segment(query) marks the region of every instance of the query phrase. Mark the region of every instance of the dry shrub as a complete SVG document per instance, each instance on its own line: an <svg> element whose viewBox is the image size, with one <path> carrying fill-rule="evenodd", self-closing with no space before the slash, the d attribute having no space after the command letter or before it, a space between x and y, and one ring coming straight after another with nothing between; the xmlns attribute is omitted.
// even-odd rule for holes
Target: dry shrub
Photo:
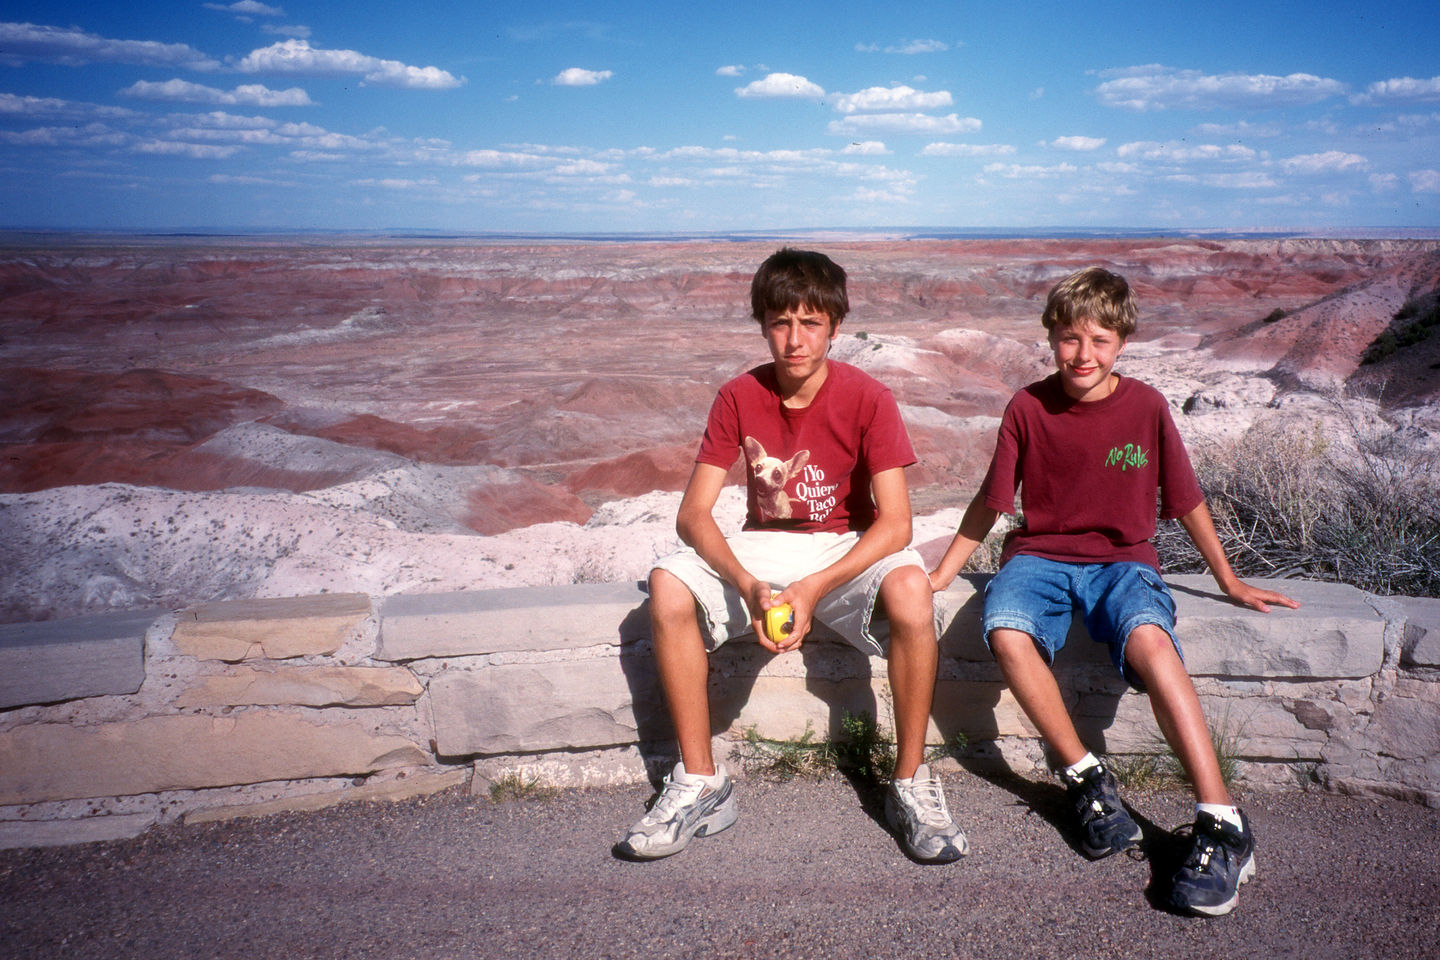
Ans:
<svg viewBox="0 0 1440 960"><path fill-rule="evenodd" d="M1377 594L1440 596L1440 471L1435 456L1405 443L1399 433L1364 425L1340 402L1335 403L1342 435L1328 439L1318 426L1308 432L1289 425L1257 425L1241 439L1196 451L1195 467L1228 558L1239 576L1298 577L1347 583ZM1156 544L1165 568L1173 572L1203 572L1206 566L1178 524L1168 521L1157 530Z"/></svg>

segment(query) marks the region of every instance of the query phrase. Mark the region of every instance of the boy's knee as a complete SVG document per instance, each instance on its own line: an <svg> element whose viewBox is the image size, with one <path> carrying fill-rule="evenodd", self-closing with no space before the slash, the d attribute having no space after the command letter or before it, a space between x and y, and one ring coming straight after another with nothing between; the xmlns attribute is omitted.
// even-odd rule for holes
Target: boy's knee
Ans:
<svg viewBox="0 0 1440 960"><path fill-rule="evenodd" d="M654 568L650 573L648 580L651 616L656 620L696 616L694 596L686 584L671 572L662 568Z"/></svg>
<svg viewBox="0 0 1440 960"><path fill-rule="evenodd" d="M1003 662L1032 657L1044 660L1035 639L1024 631L1008 628L996 628L991 631L988 637L988 643L992 653L998 661Z"/></svg>
<svg viewBox="0 0 1440 960"><path fill-rule="evenodd" d="M882 580L880 594L885 610L885 614L892 626L933 628L934 620L933 592L927 573L918 566L907 565L891 571Z"/></svg>

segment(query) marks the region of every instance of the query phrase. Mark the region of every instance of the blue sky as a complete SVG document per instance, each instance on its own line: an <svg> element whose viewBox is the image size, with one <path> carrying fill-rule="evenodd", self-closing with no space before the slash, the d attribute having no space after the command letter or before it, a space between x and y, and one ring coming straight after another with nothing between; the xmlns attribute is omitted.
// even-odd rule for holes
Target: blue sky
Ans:
<svg viewBox="0 0 1440 960"><path fill-rule="evenodd" d="M41 3L6 0L0 21L0 227L127 229L426 229L469 232L730 231L856 227L1282 229L1440 228L1440 4L1417 2L995 3L880 4L455 2L255 2Z"/></svg>

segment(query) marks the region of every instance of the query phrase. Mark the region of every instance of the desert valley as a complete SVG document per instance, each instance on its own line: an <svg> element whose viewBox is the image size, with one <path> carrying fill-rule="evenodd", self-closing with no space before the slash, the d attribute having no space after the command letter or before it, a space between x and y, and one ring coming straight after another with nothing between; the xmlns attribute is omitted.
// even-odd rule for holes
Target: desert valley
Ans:
<svg viewBox="0 0 1440 960"><path fill-rule="evenodd" d="M780 241L499 243L470 240L11 238L0 252L0 548L0 622L215 600L350 591L372 595L640 578L675 541L673 517L712 395L722 381L768 358L748 309L749 274ZM1423 451L1440 447L1440 333L1407 343L1367 364L1360 358L1410 304L1433 310L1440 279L1440 241L1261 238L870 240L828 235L791 241L826 251L849 270L852 307L832 355L870 371L896 392L921 461L910 473L918 543L947 539L988 460L998 418L1011 392L1052 368L1038 318L1046 290L1066 272L1097 262L1127 276L1140 300L1141 326L1117 369L1161 388L1193 450L1280 423L1339 441L1341 419ZM743 498L734 486L721 503L730 525L742 520Z"/></svg>

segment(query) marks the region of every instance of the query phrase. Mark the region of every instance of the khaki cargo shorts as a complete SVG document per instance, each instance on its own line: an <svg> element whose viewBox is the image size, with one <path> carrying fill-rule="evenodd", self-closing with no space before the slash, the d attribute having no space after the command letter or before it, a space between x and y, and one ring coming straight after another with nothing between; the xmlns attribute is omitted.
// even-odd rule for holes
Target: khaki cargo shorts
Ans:
<svg viewBox="0 0 1440 960"><path fill-rule="evenodd" d="M829 533L806 533L745 530L726 539L740 564L756 578L767 581L776 593L802 577L831 565L851 550L861 535L857 532ZM855 578L826 594L818 604L812 619L821 622L867 655L885 656L890 626L885 619L873 617L882 580L893 570L912 564L925 570L923 558L909 547L881 558ZM686 547L659 559L654 566L678 577L695 596L707 649L713 651L729 639L753 633L748 610L737 588L721 578L694 550Z"/></svg>

